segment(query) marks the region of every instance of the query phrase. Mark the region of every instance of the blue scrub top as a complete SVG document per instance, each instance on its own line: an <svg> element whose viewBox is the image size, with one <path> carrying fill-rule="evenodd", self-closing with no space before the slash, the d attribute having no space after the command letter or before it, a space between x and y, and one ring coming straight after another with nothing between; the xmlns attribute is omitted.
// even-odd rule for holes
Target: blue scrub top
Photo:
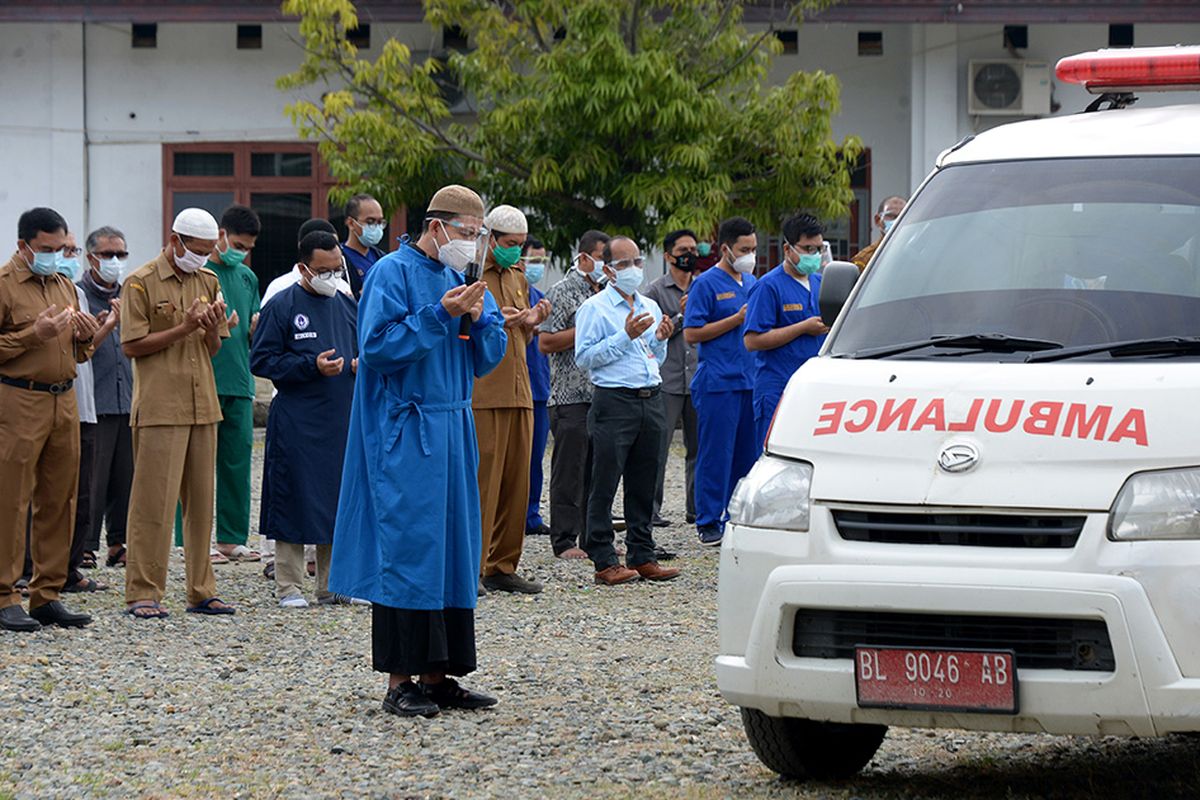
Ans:
<svg viewBox="0 0 1200 800"><path fill-rule="evenodd" d="M347 271L346 278L356 299L361 296L366 276L370 269L384 254L382 250L375 246L368 247L368 251L365 255L361 254L349 247L346 243L341 243L341 249L346 261Z"/></svg>
<svg viewBox="0 0 1200 800"><path fill-rule="evenodd" d="M691 383L692 393L744 390L753 388L753 363L743 341L744 324L698 346L698 367ZM748 294L757 281L751 274L743 275L741 284L717 265L695 278L688 292L684 323L684 328L697 327L729 317L748 303Z"/></svg>
<svg viewBox="0 0 1200 800"><path fill-rule="evenodd" d="M821 277L818 273L809 276L810 288L806 288L788 272L782 264L773 269L756 284L749 297L745 331L762 333L793 324L819 315L818 299ZM770 350L751 352L754 369L754 388L756 405L760 398L778 398L792 375L804 362L818 353L825 339L824 334L818 336L802 335L781 347Z"/></svg>
<svg viewBox="0 0 1200 800"><path fill-rule="evenodd" d="M548 401L550 392L550 374L548 357L540 352L538 348L538 337L535 333L527 346L527 362L532 398L535 403L543 403ZM534 306L546 295L534 286L530 284L529 291L529 299L530 307Z"/></svg>

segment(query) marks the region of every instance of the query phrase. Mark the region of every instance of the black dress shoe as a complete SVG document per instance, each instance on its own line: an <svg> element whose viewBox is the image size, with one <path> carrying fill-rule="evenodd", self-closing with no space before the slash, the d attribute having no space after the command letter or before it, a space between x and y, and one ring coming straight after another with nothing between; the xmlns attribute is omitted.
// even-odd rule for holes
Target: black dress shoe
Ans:
<svg viewBox="0 0 1200 800"><path fill-rule="evenodd" d="M496 574L482 577L482 585L489 593L497 591L526 594L536 594L544 591L541 583L523 578L515 574L496 573Z"/></svg>
<svg viewBox="0 0 1200 800"><path fill-rule="evenodd" d="M427 697L443 709L451 708L472 710L485 708L493 706L498 702L496 698L477 692L466 689L452 679L448 677L434 684L421 683L421 688Z"/></svg>
<svg viewBox="0 0 1200 800"><path fill-rule="evenodd" d="M84 627L93 620L89 614L72 612L59 601L55 600L30 610L30 616L45 626L56 625L63 627Z"/></svg>
<svg viewBox="0 0 1200 800"><path fill-rule="evenodd" d="M39 630L42 626L37 620L27 614L20 604L0 609L0 627L14 632L31 632Z"/></svg>
<svg viewBox="0 0 1200 800"><path fill-rule="evenodd" d="M673 524L671 521L656 515L652 519L651 523L652 527L668 527Z"/></svg>
<svg viewBox="0 0 1200 800"><path fill-rule="evenodd" d="M429 699L423 691L414 683L410 681L404 681L388 691L382 703L382 707L386 712L405 717L421 716L428 717L436 716L440 710L438 704Z"/></svg>
<svg viewBox="0 0 1200 800"><path fill-rule="evenodd" d="M551 532L548 526L543 523L541 525L527 529L525 533L526 536L549 536Z"/></svg>
<svg viewBox="0 0 1200 800"><path fill-rule="evenodd" d="M688 513L685 518L687 524L691 525L695 523L696 518L694 514Z"/></svg>
<svg viewBox="0 0 1200 800"><path fill-rule="evenodd" d="M663 561L668 561L676 559L677 554L660 546L655 547L655 560L660 562Z"/></svg>

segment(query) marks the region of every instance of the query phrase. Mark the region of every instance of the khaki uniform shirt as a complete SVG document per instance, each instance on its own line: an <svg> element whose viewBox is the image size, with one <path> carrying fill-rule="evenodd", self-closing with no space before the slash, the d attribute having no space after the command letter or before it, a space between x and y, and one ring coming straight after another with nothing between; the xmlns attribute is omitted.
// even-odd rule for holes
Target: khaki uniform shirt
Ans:
<svg viewBox="0 0 1200 800"><path fill-rule="evenodd" d="M36 333L34 323L41 312L55 304L60 311L68 307L80 310L78 296L71 281L60 273L43 277L32 272L19 254L14 254L7 264L0 268L0 376L50 384L58 383L76 378L76 364L88 361L94 349L92 343L76 342L74 325L69 325L55 339L43 340Z"/></svg>
<svg viewBox="0 0 1200 800"><path fill-rule="evenodd" d="M533 405L527 365L526 350L530 337L520 326L506 328L508 338L505 355L499 365L486 376L475 381L472 406L476 409L519 408L532 409ZM523 271L517 267L502 269L493 264L485 268L484 279L498 306L502 308L507 306L523 309L530 308L528 284Z"/></svg>
<svg viewBox="0 0 1200 800"><path fill-rule="evenodd" d="M156 353L133 359L133 397L130 424L135 427L166 425L202 425L222 421L211 359L205 341L204 330L200 328ZM196 298L205 303L215 302L220 297L220 285L216 274L204 267L180 278L165 252L130 275L122 286L121 329L122 342L127 343L176 327L185 321L186 312ZM218 334L223 338L230 336L227 324L223 321Z"/></svg>
<svg viewBox="0 0 1200 800"><path fill-rule="evenodd" d="M859 269L860 273L864 271L875 251L883 239L880 239L857 252L851 260Z"/></svg>

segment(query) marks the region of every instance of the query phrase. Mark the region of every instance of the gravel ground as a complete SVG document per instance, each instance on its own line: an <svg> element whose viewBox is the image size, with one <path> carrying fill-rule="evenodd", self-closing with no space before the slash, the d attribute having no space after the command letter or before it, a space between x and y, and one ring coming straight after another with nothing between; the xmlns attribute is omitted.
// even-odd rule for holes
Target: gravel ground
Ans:
<svg viewBox="0 0 1200 800"><path fill-rule="evenodd" d="M547 583L544 595L483 597L477 615L480 669L468 684L498 695L502 703L492 712L446 713L432 720L403 720L379 711L384 680L370 670L369 610L358 608L279 609L258 565L218 566L219 594L240 608L235 618L197 618L183 613L182 563L176 554L167 603L173 615L165 622L137 622L123 615L119 591L93 595L72 604L96 615L88 629L0 635L0 798L118 797L187 798L289 797L760 797L835 798L1193 797L1200 793L1200 741L1185 737L1145 741L893 730L864 774L850 782L813 784L782 781L759 764L745 741L737 711L719 698L714 681L716 553L698 548L688 527L678 524L658 535L661 543L679 553L684 576L671 584L598 588L586 564L554 561L545 538L529 539L521 570ZM667 516L682 523L682 452L676 447L669 472ZM123 572L101 568L96 577L121 586Z"/></svg>

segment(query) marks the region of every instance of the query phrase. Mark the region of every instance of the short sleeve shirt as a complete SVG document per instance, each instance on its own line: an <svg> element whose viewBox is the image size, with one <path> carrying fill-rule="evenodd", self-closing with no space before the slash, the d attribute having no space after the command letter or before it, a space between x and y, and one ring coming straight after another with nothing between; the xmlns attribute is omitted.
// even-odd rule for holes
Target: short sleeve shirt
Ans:
<svg viewBox="0 0 1200 800"><path fill-rule="evenodd" d="M794 324L819 315L818 300L821 277L818 273L809 276L809 287L804 285L779 265L757 282L749 298L745 331L763 333ZM803 335L778 348L752 352L755 369L754 389L756 397L779 397L792 374L806 361L817 354L825 339L824 334L817 336Z"/></svg>
<svg viewBox="0 0 1200 800"><path fill-rule="evenodd" d="M252 317L260 311L259 281L254 272L243 264L230 268L222 264L216 264L210 260L206 266L216 274L220 282L228 316L236 311L238 315L238 325L230 330L230 336L222 343L222 347L212 359L218 395L242 398L255 398L255 384L249 368L250 332Z"/></svg>
<svg viewBox="0 0 1200 800"><path fill-rule="evenodd" d="M743 341L745 328L744 324L698 345L698 366L690 388L695 393L746 390L753 388L753 363ZM727 318L737 313L742 306L747 304L749 293L755 283L755 278L750 274L743 275L740 283L718 266L707 270L695 279L689 289L684 321L685 328L702 327L707 324Z"/></svg>
<svg viewBox="0 0 1200 800"><path fill-rule="evenodd" d="M576 324L575 316L580 306L595 294L594 284L588 278L572 267L563 279L550 288L546 296L552 307L549 318L539 326L542 333L555 333L574 328ZM576 365L573 347L549 355L551 385L548 406L591 403L593 388L588 372Z"/></svg>
<svg viewBox="0 0 1200 800"><path fill-rule="evenodd" d="M198 425L219 422L222 417L216 389L213 367L201 328L153 354L132 359L134 383L131 423L133 427L165 425ZM216 273L204 268L190 274L178 276L164 251L155 259L132 273L122 286L121 326L123 343L134 342L150 334L168 330L184 322L187 311L195 299L203 303L213 303L222 291ZM227 325L221 325L220 336L229 337Z"/></svg>

